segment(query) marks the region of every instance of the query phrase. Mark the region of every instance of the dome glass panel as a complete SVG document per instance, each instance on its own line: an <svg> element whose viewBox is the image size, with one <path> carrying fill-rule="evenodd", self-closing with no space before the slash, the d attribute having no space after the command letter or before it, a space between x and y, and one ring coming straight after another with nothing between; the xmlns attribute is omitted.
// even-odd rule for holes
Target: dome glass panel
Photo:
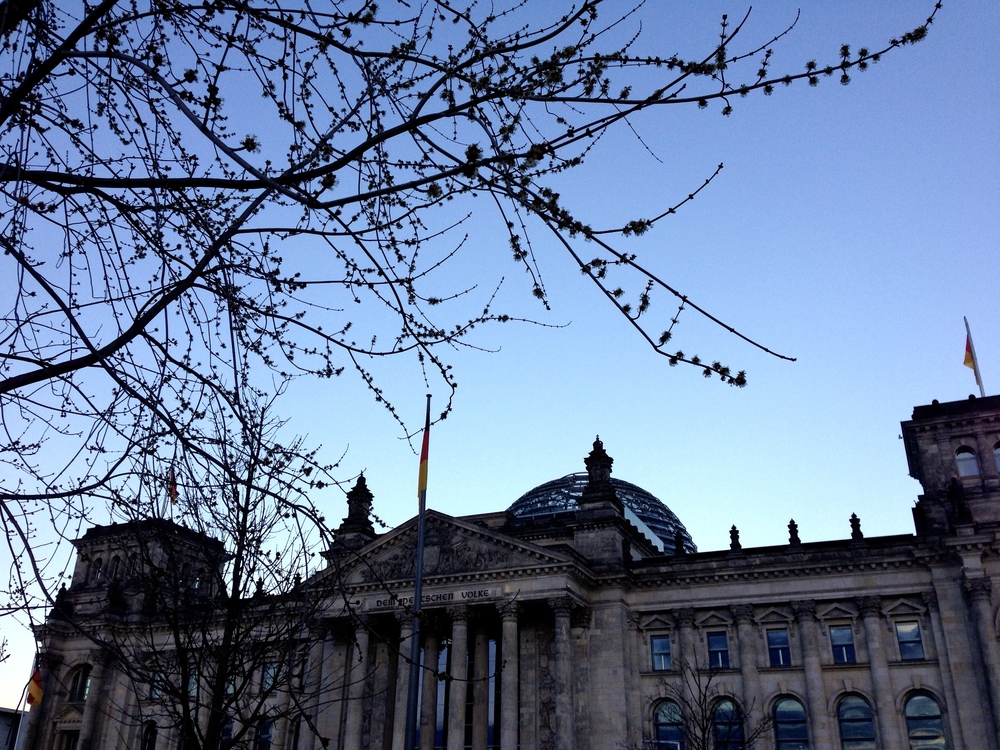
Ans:
<svg viewBox="0 0 1000 750"><path fill-rule="evenodd" d="M662 502L650 493L634 484L612 477L610 481L619 500L641 520L656 536L663 546L665 554L672 554L675 548L675 534L679 531L683 540L684 551L692 553L698 552L689 533L675 514ZM538 486L523 495L509 507L508 511L518 518L540 518L567 511L575 511L579 509L578 501L588 483L588 473L581 472L568 475Z"/></svg>

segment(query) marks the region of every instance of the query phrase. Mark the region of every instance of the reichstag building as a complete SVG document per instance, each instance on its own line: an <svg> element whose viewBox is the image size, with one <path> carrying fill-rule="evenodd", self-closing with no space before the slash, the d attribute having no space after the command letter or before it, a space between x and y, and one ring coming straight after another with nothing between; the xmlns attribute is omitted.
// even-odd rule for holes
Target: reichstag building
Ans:
<svg viewBox="0 0 1000 750"><path fill-rule="evenodd" d="M853 516L851 537L803 544L791 522L787 545L743 548L734 528L729 549L700 552L679 518L652 494L612 475L612 460L598 439L581 472L538 486L501 511L458 517L428 511L419 638L420 670L411 670L416 518L381 535L372 529L372 496L360 479L322 573L299 584L312 608L308 626L291 638L295 657L246 668L246 685L229 705L258 701L254 712L220 717L219 746L264 750L389 750L406 748L409 725L421 750L738 750L751 747L783 750L1000 750L1000 659L996 581L1000 574L1000 396L918 406L901 428L910 473L923 486L913 508L913 534L867 537ZM71 583L39 632L44 699L27 720L27 750L174 750L186 746L179 722L206 724L212 717L205 694L223 687L208 664L185 674L193 699L185 715L167 710L174 697L157 687L162 665L146 685L77 623L112 610L107 627L126 634L145 618L159 622L164 645L171 641L169 618L121 594L137 524L92 528L76 542L78 560ZM226 554L219 543L163 521L145 530L147 541L168 533L184 541L184 566L222 565ZM410 695L418 695L415 723L406 721Z"/></svg>

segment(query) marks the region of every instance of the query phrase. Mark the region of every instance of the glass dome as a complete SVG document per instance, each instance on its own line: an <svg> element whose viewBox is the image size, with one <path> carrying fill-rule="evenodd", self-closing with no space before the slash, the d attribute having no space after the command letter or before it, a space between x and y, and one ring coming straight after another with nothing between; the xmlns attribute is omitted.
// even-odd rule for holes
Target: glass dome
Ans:
<svg viewBox="0 0 1000 750"><path fill-rule="evenodd" d="M685 552L695 553L697 549L685 527L674 513L663 503L649 492L628 482L612 477L610 480L618 498L624 504L628 518L643 531L650 530L655 536L654 543L661 542L665 554L672 554L675 548L675 533L680 531ZM568 475L538 486L523 495L509 507L508 511L518 518L541 518L555 513L579 510L578 501L588 483L588 473L582 472Z"/></svg>

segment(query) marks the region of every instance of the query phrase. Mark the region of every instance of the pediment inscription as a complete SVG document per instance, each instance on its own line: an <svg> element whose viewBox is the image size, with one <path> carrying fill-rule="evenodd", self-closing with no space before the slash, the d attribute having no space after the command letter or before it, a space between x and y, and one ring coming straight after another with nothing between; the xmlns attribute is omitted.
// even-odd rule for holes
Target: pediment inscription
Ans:
<svg viewBox="0 0 1000 750"><path fill-rule="evenodd" d="M425 536L424 565L424 576L438 576L508 568L512 562L512 551L483 540L471 538L453 526L442 524L429 524ZM415 568L414 539L411 535L405 543L398 545L387 555L366 560L357 573L363 582L383 582L413 578Z"/></svg>

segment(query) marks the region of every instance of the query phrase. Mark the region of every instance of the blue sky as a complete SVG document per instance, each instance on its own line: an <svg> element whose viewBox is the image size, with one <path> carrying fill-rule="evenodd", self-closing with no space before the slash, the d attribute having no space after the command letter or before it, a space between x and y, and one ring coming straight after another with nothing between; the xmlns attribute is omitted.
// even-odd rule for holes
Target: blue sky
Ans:
<svg viewBox="0 0 1000 750"><path fill-rule="evenodd" d="M722 161L721 177L668 222L622 246L705 308L771 348L798 359L794 364L773 359L686 314L676 332L676 347L748 371L749 386L735 390L654 355L541 233L535 236L553 309L549 314L533 306L501 235L486 221L472 223L469 245L481 267L507 276L499 302L559 328L517 324L477 331L472 342L488 351L458 350L452 359L459 383L454 412L432 430L428 504L448 514L500 511L539 483L581 469L597 434L615 460L614 474L649 490L673 508L701 550L725 549L735 524L745 547L784 543L793 516L803 542L849 537L848 516L857 512L867 535L908 533L919 483L909 478L898 426L917 404L965 398L976 390L971 370L962 366L965 314L971 323L988 395L999 392L1000 338L996 315L1000 274L1000 60L995 52L1000 6L993 2L945 3L925 42L891 55L845 87L826 79L815 89L800 85L736 101L733 115L722 117L717 106L648 112L632 123L642 142L623 129L603 141L588 165L560 186L568 203L602 224L653 214L688 194ZM283 408L291 430L324 445L328 460L342 455L341 477L365 472L378 515L392 526L416 513L417 457L394 423L359 384L343 379L295 385ZM932 7L928 2L872 3L806 4L794 33L776 45L775 69L799 70L807 59L834 59L841 43L873 47L919 23ZM714 41L721 12L742 17L746 6L730 3L659 3L645 10L643 46L691 56ZM426 387L409 367L388 363L377 366L401 413L416 427L422 420ZM0 705L12 705L30 667L32 640L5 618L3 629L15 653L0 669ZM795 3L757 4L745 32L763 40L795 17ZM342 493L332 489L318 499L334 523L347 513ZM669 317L669 301L660 297L658 310Z"/></svg>

